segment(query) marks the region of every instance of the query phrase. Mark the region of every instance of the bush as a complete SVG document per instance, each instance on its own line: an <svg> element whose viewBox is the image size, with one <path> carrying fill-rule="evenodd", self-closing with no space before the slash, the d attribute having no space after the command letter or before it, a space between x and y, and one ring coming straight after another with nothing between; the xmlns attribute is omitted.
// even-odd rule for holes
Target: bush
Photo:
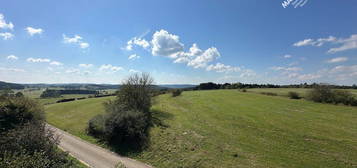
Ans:
<svg viewBox="0 0 357 168"><path fill-rule="evenodd" d="M147 137L149 128L149 124L147 118L145 114L139 111L135 110L127 110L118 108L119 111L114 111L108 115L107 119L105 123L105 132L106 138L110 141L108 142L131 144L137 145L137 144L141 146L145 144Z"/></svg>
<svg viewBox="0 0 357 168"><path fill-rule="evenodd" d="M323 85L318 85L309 92L308 92L307 96L308 100L314 101L315 102L326 103L341 104L348 105L357 106L357 100L355 96L351 93L345 90L332 90L329 86Z"/></svg>
<svg viewBox="0 0 357 168"><path fill-rule="evenodd" d="M151 106L151 98L154 94L152 88L153 79L147 74L140 74L142 75L136 74L129 77L122 85L120 89L117 93L117 98L113 101L109 101L104 104L106 113L103 115L96 116L89 121L87 130L89 134L99 137L109 142L114 145L130 145L128 146L136 145L135 148L139 148L144 147L148 139L148 134L151 123L151 114L150 110Z"/></svg>
<svg viewBox="0 0 357 168"><path fill-rule="evenodd" d="M239 91L243 92L247 92L247 90L246 89L242 89Z"/></svg>
<svg viewBox="0 0 357 168"><path fill-rule="evenodd" d="M177 89L176 89L172 91L172 97L176 97L181 95L182 91L183 90Z"/></svg>
<svg viewBox="0 0 357 168"><path fill-rule="evenodd" d="M297 92L288 92L288 97L292 99L300 99L301 98Z"/></svg>
<svg viewBox="0 0 357 168"><path fill-rule="evenodd" d="M89 120L88 124L87 133L91 135L100 138L105 138L104 132L105 126L105 116L103 115L98 115Z"/></svg>
<svg viewBox="0 0 357 168"><path fill-rule="evenodd" d="M277 94L276 93L268 92L261 92L261 94L271 96L277 96Z"/></svg>
<svg viewBox="0 0 357 168"><path fill-rule="evenodd" d="M334 95L331 88L329 86L325 85L317 85L319 86L315 86L312 90L309 91L307 95L307 99L308 99L315 102L326 103L332 103L334 98Z"/></svg>
<svg viewBox="0 0 357 168"><path fill-rule="evenodd" d="M42 167L46 168L59 167L72 167L73 163L67 159L68 155L66 153L62 152L57 149L58 140L51 131L45 128L43 107L33 100L23 97L9 97L1 99L0 106L0 167Z"/></svg>
<svg viewBox="0 0 357 168"><path fill-rule="evenodd" d="M45 125L37 123L30 122L15 128L5 133L2 133L0 137L0 167L41 167L45 168L60 167L71 167L74 163L66 158L69 156L66 153L62 152L57 149L58 140L51 131L45 129Z"/></svg>
<svg viewBox="0 0 357 168"><path fill-rule="evenodd" d="M8 97L3 100L0 104L0 133L14 128L18 126L20 126L26 123L31 121L34 122L38 122L44 120L44 111L43 107L38 104L39 103L31 99L24 97Z"/></svg>
<svg viewBox="0 0 357 168"><path fill-rule="evenodd" d="M150 111L151 105L151 98L153 90L153 80L150 76L149 74L143 73L141 75L137 74L135 74L126 79L118 92L117 99L116 101L120 102L119 104L126 106L127 109L132 109L143 112L144 113L149 117L151 117Z"/></svg>

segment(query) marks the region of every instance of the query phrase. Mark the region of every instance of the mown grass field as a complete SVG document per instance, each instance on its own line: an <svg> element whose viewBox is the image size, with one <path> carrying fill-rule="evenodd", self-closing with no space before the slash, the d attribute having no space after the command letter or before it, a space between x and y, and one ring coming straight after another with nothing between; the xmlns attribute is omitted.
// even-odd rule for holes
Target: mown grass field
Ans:
<svg viewBox="0 0 357 168"><path fill-rule="evenodd" d="M253 89L248 89L246 90L252 92L256 93L267 92L275 93L280 96L288 96L288 93L291 92L295 92L299 94L300 96L305 97L308 91L312 89L304 88L255 88ZM357 96L357 89L339 89L342 90L346 90L350 92L356 96Z"/></svg>
<svg viewBox="0 0 357 168"><path fill-rule="evenodd" d="M101 98L93 98L62 103L51 104L45 106L46 115L46 119L48 123L79 137L94 143L97 143L96 139L90 136L86 135L85 130L87 126L88 121L94 116L99 114L104 113L104 108L103 104L104 102L114 98L115 97L103 97Z"/></svg>
<svg viewBox="0 0 357 168"><path fill-rule="evenodd" d="M183 95L174 98L169 95L161 95L156 99L156 103L153 107L154 117L162 121L166 126L157 126L152 128L150 147L142 152L129 154L130 157L141 160L159 168L192 167L283 167L357 167L357 108L348 106L313 103L305 100L292 100L285 97L262 95L250 92L243 93L236 90L215 90L213 91L197 91L183 92ZM111 98L97 98L50 105L46 107L47 118L49 123L92 142L97 142L84 134L88 119L97 114L103 113L102 102Z"/></svg>

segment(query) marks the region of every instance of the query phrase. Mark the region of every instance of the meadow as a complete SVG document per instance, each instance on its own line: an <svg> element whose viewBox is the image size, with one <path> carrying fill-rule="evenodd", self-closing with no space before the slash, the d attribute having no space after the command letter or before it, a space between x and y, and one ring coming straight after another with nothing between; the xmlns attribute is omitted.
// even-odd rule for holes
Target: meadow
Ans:
<svg viewBox="0 0 357 168"><path fill-rule="evenodd" d="M291 92L295 92L299 94L300 96L305 97L309 90L312 90L308 88L254 88L252 89L247 89L247 91L257 93L266 92L275 93L279 96L288 96L288 93ZM357 96L357 89L338 89L341 90L346 90L350 92L356 96Z"/></svg>
<svg viewBox="0 0 357 168"><path fill-rule="evenodd" d="M177 97L172 97L168 94L158 96L152 109L154 116L155 125L151 130L150 147L141 152L125 153L130 157L143 161L159 168L174 167L313 167L356 167L357 161L357 108L348 106L314 103L303 99L295 100L280 96L269 96L253 93L250 88L248 92L241 92L234 90L188 91ZM89 119L97 114L105 113L102 103L114 97L106 97L81 100L70 102L49 105L45 106L48 123L91 142L101 144L94 138L86 135L85 130ZM287 91L275 90L282 93Z"/></svg>

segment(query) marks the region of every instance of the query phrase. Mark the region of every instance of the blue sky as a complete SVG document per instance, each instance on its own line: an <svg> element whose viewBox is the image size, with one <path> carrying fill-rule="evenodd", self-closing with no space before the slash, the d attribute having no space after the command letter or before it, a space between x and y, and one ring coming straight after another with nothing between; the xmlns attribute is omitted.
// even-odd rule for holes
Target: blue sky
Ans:
<svg viewBox="0 0 357 168"><path fill-rule="evenodd" d="M285 8L282 6L283 0L242 0L236 1L202 0L193 1L183 0L171 1L163 0L141 1L133 0L109 1L71 0L59 1L25 1L14 0L1 2L0 11L0 81L27 83L119 83L129 75L136 72L149 72L155 79L157 84L170 84L179 83L196 84L202 82L233 82L287 84L306 82L323 82L348 85L357 83L357 5L357 1L323 0L293 0Z"/></svg>

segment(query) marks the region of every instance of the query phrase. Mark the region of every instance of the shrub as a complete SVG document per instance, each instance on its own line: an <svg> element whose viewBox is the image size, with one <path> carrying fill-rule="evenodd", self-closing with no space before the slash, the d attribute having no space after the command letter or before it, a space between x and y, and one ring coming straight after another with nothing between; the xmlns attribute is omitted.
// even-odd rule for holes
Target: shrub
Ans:
<svg viewBox="0 0 357 168"><path fill-rule="evenodd" d="M247 92L247 90L246 89L242 89L239 91L243 92Z"/></svg>
<svg viewBox="0 0 357 168"><path fill-rule="evenodd" d="M103 115L98 115L89 120L88 124L87 133L91 135L100 138L104 138L104 133L105 125L104 127L105 121L105 116Z"/></svg>
<svg viewBox="0 0 357 168"><path fill-rule="evenodd" d="M357 101L353 94L345 90L335 90L333 91L334 97L333 102L336 104L341 104L339 103L346 105L353 105L357 104Z"/></svg>
<svg viewBox="0 0 357 168"><path fill-rule="evenodd" d="M307 99L308 99L315 102L328 103L332 103L334 98L334 95L331 88L329 86L325 85L318 85L313 88L313 89L309 91L307 95Z"/></svg>
<svg viewBox="0 0 357 168"><path fill-rule="evenodd" d="M58 140L51 131L45 128L43 107L33 100L23 97L7 97L9 98L2 99L0 103L0 167L42 167L46 168L59 167L72 167L73 163L67 159L68 155L66 153L62 152L57 149Z"/></svg>
<svg viewBox="0 0 357 168"><path fill-rule="evenodd" d="M268 92L261 92L261 94L271 96L277 96L277 94L276 93Z"/></svg>
<svg viewBox="0 0 357 168"><path fill-rule="evenodd" d="M300 99L301 98L297 92L288 92L288 97L292 99Z"/></svg>
<svg viewBox="0 0 357 168"><path fill-rule="evenodd" d="M172 97L176 97L181 95L182 91L183 90L177 89L176 89L172 91Z"/></svg>
<svg viewBox="0 0 357 168"><path fill-rule="evenodd" d="M6 131L12 129L16 127L24 124L31 121L36 122L38 122L44 120L44 111L43 107L38 104L39 103L31 99L24 97L8 97L3 100L0 104L0 132Z"/></svg>
<svg viewBox="0 0 357 168"><path fill-rule="evenodd" d="M118 108L119 111L114 111L108 115L107 119L105 123L105 134L107 139L111 142L118 143L133 144L137 144L142 145L146 142L148 133L149 125L146 115L142 112L135 110L127 110Z"/></svg>
<svg viewBox="0 0 357 168"><path fill-rule="evenodd" d="M96 116L89 121L87 130L89 134L99 137L115 145L135 145L136 148L144 147L148 139L148 131L151 124L151 114L150 110L151 106L151 98L154 94L152 88L153 79L147 74L135 74L127 79L122 85L120 89L117 93L117 98L113 101L109 101L104 104L106 113L101 116Z"/></svg>
<svg viewBox="0 0 357 168"><path fill-rule="evenodd" d="M152 86L153 82L153 80L150 76L149 74L143 73L141 75L137 74L135 74L126 79L121 86L117 96L117 100L121 104L125 106L129 109L132 109L144 112L144 113L150 117L151 98L153 90Z"/></svg>
<svg viewBox="0 0 357 168"><path fill-rule="evenodd" d="M69 156L65 153L58 150L56 146L58 144L58 140L53 134L50 130L45 129L45 125L43 124L29 122L21 126L17 127L1 134L0 139L0 159L7 162L2 163L2 161L0 161L0 167L41 167L45 168L60 167L70 167L74 164L66 158Z"/></svg>
<svg viewBox="0 0 357 168"><path fill-rule="evenodd" d="M317 102L326 103L341 104L348 105L357 106L357 100L355 96L351 93L345 90L332 90L329 86L323 85L318 85L309 92L308 93L307 98L312 101Z"/></svg>

